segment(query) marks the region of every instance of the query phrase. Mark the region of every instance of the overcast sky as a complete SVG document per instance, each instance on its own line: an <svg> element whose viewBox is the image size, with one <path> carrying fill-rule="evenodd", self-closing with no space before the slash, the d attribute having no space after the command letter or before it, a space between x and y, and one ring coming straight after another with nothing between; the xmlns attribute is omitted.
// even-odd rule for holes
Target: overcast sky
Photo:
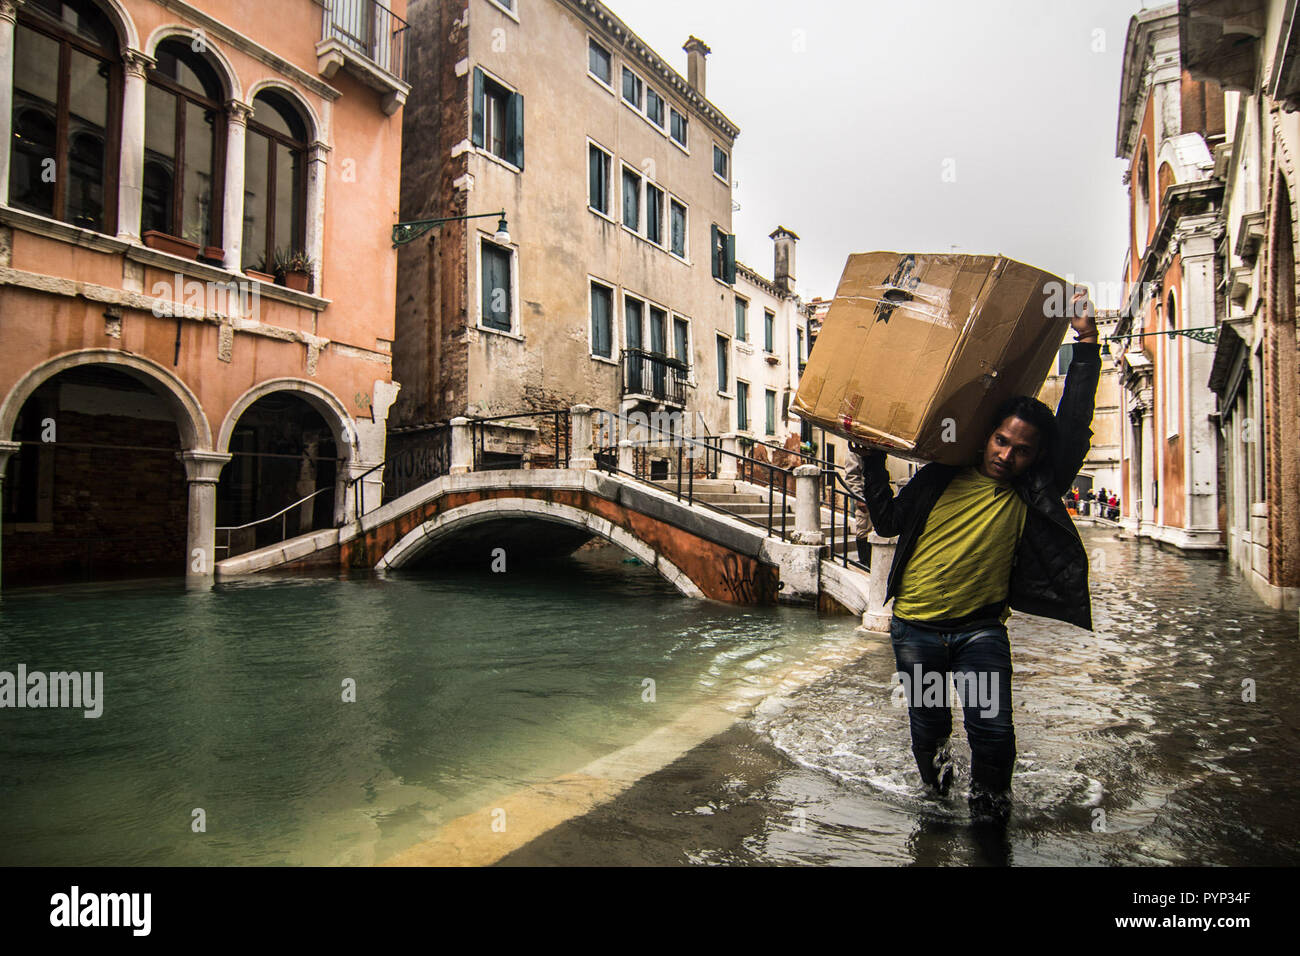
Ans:
<svg viewBox="0 0 1300 956"><path fill-rule="evenodd" d="M685 77L687 35L695 34L710 46L706 95L741 128L733 159L738 257L767 276L772 270L771 230L782 224L798 233L797 286L804 298L833 295L848 253L871 251L1000 253L1083 283L1119 283L1128 230L1122 162L1114 158L1121 63L1129 18L1145 5L1139 0L641 0L604 2ZM1103 291L1098 287L1098 306L1108 307Z"/></svg>

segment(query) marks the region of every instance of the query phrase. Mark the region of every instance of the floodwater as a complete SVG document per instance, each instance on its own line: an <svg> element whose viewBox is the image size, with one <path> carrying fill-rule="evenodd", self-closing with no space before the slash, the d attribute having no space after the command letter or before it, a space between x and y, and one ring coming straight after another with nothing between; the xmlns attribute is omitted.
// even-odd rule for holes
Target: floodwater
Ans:
<svg viewBox="0 0 1300 956"><path fill-rule="evenodd" d="M0 864L363 864L383 862L446 838L500 841L487 857L509 864L1294 864L1300 861L1300 699L1289 681L1300 669L1296 613L1268 610L1224 563L1183 559L1101 529L1084 529L1092 567L1095 632L1015 613L1009 622L1015 671L1016 807L1005 837L979 837L969 826L964 797L969 757L958 713L953 717L958 779L945 800L924 798L909 750L906 711L891 702L893 660L887 636L858 632L854 620L790 608L746 609L685 599L613 548L582 553L547 570L325 579L258 579L194 592L160 582L8 591L0 604L0 669L103 671L104 713L93 720L76 710L0 709ZM542 833L510 842L488 834L491 808L567 779L660 735L678 727L662 761L648 761L638 782L610 789L595 806L550 820ZM725 731L693 714L728 712Z"/></svg>
<svg viewBox="0 0 1300 956"><path fill-rule="evenodd" d="M1093 583L1094 633L1017 613L1008 621L1013 652L1015 725L1018 747L1012 820L1004 835L990 835L971 829L965 799L970 763L959 711L953 715L957 778L947 799L926 798L910 753L906 710L892 705L894 660L887 634L859 660L800 690L761 701L754 716L645 780L632 791L507 857L505 862L931 865L958 864L1083 865L1293 865L1300 861L1300 698L1291 682L1300 670L1297 614L1267 609L1225 563L1185 559L1101 529L1083 528Z"/></svg>

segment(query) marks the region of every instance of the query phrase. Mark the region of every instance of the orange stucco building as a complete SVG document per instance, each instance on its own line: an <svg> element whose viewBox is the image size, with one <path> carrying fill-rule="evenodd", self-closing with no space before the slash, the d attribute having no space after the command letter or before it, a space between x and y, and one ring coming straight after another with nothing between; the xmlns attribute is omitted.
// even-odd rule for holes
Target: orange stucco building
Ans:
<svg viewBox="0 0 1300 956"><path fill-rule="evenodd" d="M389 236L397 214L406 41L403 0L389 8L364 0L258 2L247 0L0 0L0 402L0 457L4 478L2 575L5 582L152 573L206 578L224 552L262 543L258 521L292 505L277 523L282 532L333 524L354 509L359 481L376 485L368 499L377 505L387 412L398 390L392 381L396 258Z"/></svg>

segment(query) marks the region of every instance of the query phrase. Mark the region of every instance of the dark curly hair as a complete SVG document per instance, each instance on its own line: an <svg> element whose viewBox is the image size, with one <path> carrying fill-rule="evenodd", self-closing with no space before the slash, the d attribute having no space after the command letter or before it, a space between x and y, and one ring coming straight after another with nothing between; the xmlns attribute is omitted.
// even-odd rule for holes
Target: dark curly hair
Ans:
<svg viewBox="0 0 1300 956"><path fill-rule="evenodd" d="M1027 395L1019 395L1008 399L999 406L989 429L989 436L1005 420L1012 417L1018 418L1035 427L1039 436L1039 452L1036 460L1042 460L1045 456L1050 455L1055 444L1057 432L1055 416L1049 407L1037 399Z"/></svg>

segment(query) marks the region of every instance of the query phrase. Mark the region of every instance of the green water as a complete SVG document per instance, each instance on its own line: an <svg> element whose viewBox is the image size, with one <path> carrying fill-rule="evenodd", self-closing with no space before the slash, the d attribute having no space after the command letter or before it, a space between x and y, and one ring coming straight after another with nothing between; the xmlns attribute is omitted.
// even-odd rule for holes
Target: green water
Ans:
<svg viewBox="0 0 1300 956"><path fill-rule="evenodd" d="M91 720L75 709L0 709L0 863L77 865L356 864L379 862L431 836L442 823L528 785L571 771L638 739L700 702L726 700L792 663L854 641L852 618L820 618L808 609L742 608L683 598L645 567L623 564L621 552L604 548L534 572L401 575L344 579L254 579L191 592L173 581L6 591L0 606L0 670L104 672L103 715ZM355 702L343 701L347 680L355 682ZM646 678L654 681L655 701L644 700ZM199 808L207 829L194 831Z"/></svg>

